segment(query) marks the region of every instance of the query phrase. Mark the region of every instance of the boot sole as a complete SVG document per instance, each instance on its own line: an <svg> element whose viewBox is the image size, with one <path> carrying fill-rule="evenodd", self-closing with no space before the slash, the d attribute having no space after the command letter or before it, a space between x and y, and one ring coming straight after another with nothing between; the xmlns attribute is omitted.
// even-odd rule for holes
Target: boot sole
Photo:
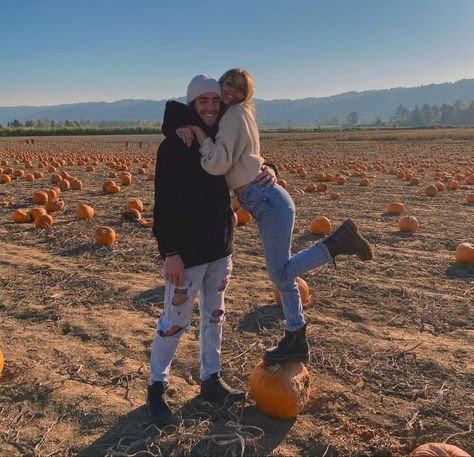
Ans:
<svg viewBox="0 0 474 457"><path fill-rule="evenodd" d="M366 239L360 234L359 229L357 225L352 219L348 218L343 223L347 228L351 230L353 234L358 240L364 254L361 256L358 255L359 259L365 261L372 260L375 252L374 249Z"/></svg>
<svg viewBox="0 0 474 457"><path fill-rule="evenodd" d="M289 362L295 362L308 363L310 360L310 355L308 354L306 355L288 355L288 356L277 359L273 359L269 358L264 355L263 361L266 366L272 366L278 364L282 365Z"/></svg>

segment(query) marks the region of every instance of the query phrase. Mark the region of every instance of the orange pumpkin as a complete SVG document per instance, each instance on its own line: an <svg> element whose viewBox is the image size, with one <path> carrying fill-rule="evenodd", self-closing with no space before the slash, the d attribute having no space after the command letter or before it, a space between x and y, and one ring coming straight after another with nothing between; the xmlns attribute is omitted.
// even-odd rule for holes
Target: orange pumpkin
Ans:
<svg viewBox="0 0 474 457"><path fill-rule="evenodd" d="M147 219L141 218L139 221L139 222L143 227L148 228L152 228L153 226L153 219Z"/></svg>
<svg viewBox="0 0 474 457"><path fill-rule="evenodd" d="M93 208L90 206L86 204L81 204L76 210L76 216L81 219L88 220L92 219L93 218L95 213Z"/></svg>
<svg viewBox="0 0 474 457"><path fill-rule="evenodd" d="M459 183L457 180L449 179L447 185L448 183L448 188L452 190L455 190L460 188L460 184Z"/></svg>
<svg viewBox="0 0 474 457"><path fill-rule="evenodd" d="M46 209L43 207L35 207L30 210L30 219L31 221L35 221L36 217L40 215L45 215L46 213Z"/></svg>
<svg viewBox="0 0 474 457"><path fill-rule="evenodd" d="M53 223L53 218L48 214L40 214L34 219L34 223L37 228L42 228L42 229L51 227Z"/></svg>
<svg viewBox="0 0 474 457"><path fill-rule="evenodd" d="M330 193L330 199L332 200L336 200L340 199L341 195L341 193L340 192L332 191Z"/></svg>
<svg viewBox="0 0 474 457"><path fill-rule="evenodd" d="M94 238L96 243L100 245L111 245L116 242L116 234L114 230L110 227L106 226L97 226L94 231Z"/></svg>
<svg viewBox="0 0 474 457"><path fill-rule="evenodd" d="M431 185L427 187L426 186L425 191L426 195L432 198L433 197L434 197L437 195L438 191L437 187L435 185Z"/></svg>
<svg viewBox="0 0 474 457"><path fill-rule="evenodd" d="M438 181L434 183L434 185L436 188L438 192L444 191L446 188L445 184L439 181Z"/></svg>
<svg viewBox="0 0 474 457"><path fill-rule="evenodd" d="M17 223L23 223L28 222L30 221L30 217L29 210L25 209L17 209L12 215L12 220Z"/></svg>
<svg viewBox="0 0 474 457"><path fill-rule="evenodd" d="M132 181L132 178L130 174L124 174L120 176L120 178L122 185L126 186L131 185Z"/></svg>
<svg viewBox="0 0 474 457"><path fill-rule="evenodd" d="M362 186L366 187L370 185L370 182L368 178L365 178L360 181L360 186Z"/></svg>
<svg viewBox="0 0 474 457"><path fill-rule="evenodd" d="M296 280L302 304L306 304L309 302L310 294L309 287L305 280L300 277L297 277ZM278 305L282 304L280 293L278 289L274 286L273 285L273 289L275 301Z"/></svg>
<svg viewBox="0 0 474 457"><path fill-rule="evenodd" d="M402 214L406 211L405 207L403 203L395 202L393 202L388 205L386 210L388 213L395 214Z"/></svg>
<svg viewBox="0 0 474 457"><path fill-rule="evenodd" d="M415 449L410 453L410 457L472 457L467 452L456 446L444 443L428 443L420 446Z"/></svg>
<svg viewBox="0 0 474 457"><path fill-rule="evenodd" d="M419 226L418 220L413 216L404 216L400 218L399 223L399 227L401 231L406 232L411 232L413 233L417 231Z"/></svg>
<svg viewBox="0 0 474 457"><path fill-rule="evenodd" d="M325 183L320 183L316 186L316 190L319 192L323 192L327 191L328 187Z"/></svg>
<svg viewBox="0 0 474 457"><path fill-rule="evenodd" d="M472 263L474 263L474 244L466 242L462 243L460 243L457 247L455 251L455 257L457 261L457 262L465 264Z"/></svg>
<svg viewBox="0 0 474 457"><path fill-rule="evenodd" d="M336 182L338 185L342 185L346 184L347 180L344 176L340 176L336 178Z"/></svg>
<svg viewBox="0 0 474 457"><path fill-rule="evenodd" d="M320 216L316 218L310 223L309 229L311 233L319 235L327 235L331 233L331 223L329 219L324 216Z"/></svg>
<svg viewBox="0 0 474 457"><path fill-rule="evenodd" d="M78 179L73 179L71 183L71 189L76 190L82 190L83 188L83 182Z"/></svg>
<svg viewBox="0 0 474 457"><path fill-rule="evenodd" d="M474 193L470 193L466 196L465 201L468 203L474 203Z"/></svg>
<svg viewBox="0 0 474 457"><path fill-rule="evenodd" d="M130 200L126 203L126 208L129 209L135 209L140 212L141 212L144 210L144 206L142 202L139 198L134 198L136 199Z"/></svg>
<svg viewBox="0 0 474 457"><path fill-rule="evenodd" d="M286 189L287 187L287 181L285 179L281 178L277 179L277 184Z"/></svg>
<svg viewBox="0 0 474 457"><path fill-rule="evenodd" d="M54 200L49 200L45 205L46 210L51 213L51 212L55 212L59 211L64 208L65 204L64 200L62 199L52 199Z"/></svg>
<svg viewBox="0 0 474 457"><path fill-rule="evenodd" d="M137 209L131 208L127 208L122 214L122 218L128 221L138 221L141 219L141 215L139 211Z"/></svg>
<svg viewBox="0 0 474 457"><path fill-rule="evenodd" d="M308 183L305 187L305 191L309 192L313 192L317 190L317 186L313 183Z"/></svg>
<svg viewBox="0 0 474 457"><path fill-rule="evenodd" d="M0 374L1 376L4 366L4 357L2 352L0 350Z"/></svg>
<svg viewBox="0 0 474 457"><path fill-rule="evenodd" d="M262 360L252 371L249 378L249 385L250 391L259 409L269 416L282 419L288 419L296 417L301 411L309 399L310 393L311 378L309 372L303 364L298 362L290 362L283 365L278 365L267 367Z"/></svg>
<svg viewBox="0 0 474 457"><path fill-rule="evenodd" d="M45 204L48 200L49 199L48 194L47 192L35 192L33 195L32 200L33 198L33 203L38 204Z"/></svg>
<svg viewBox="0 0 474 457"><path fill-rule="evenodd" d="M11 179L9 175L5 174L0 174L0 182L4 183L8 183L11 182Z"/></svg>
<svg viewBox="0 0 474 457"><path fill-rule="evenodd" d="M239 208L236 212L237 217L238 225L244 225L248 223L252 220L252 216L248 211L243 208Z"/></svg>
<svg viewBox="0 0 474 457"><path fill-rule="evenodd" d="M120 192L121 189L120 188L114 181L106 181L103 185L103 191L107 193L116 193Z"/></svg>

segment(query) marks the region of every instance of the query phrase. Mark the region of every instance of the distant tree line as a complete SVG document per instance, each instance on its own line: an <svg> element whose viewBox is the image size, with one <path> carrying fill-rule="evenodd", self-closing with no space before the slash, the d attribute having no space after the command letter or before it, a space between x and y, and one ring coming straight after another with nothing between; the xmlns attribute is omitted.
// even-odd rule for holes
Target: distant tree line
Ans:
<svg viewBox="0 0 474 457"><path fill-rule="evenodd" d="M124 121L106 120L93 122L80 120L81 121L73 120L57 121L44 119L40 120L28 120L23 123L16 119L10 122L4 128L0 123L0 136L33 136L60 135L86 135L137 134L152 134L161 133L161 123L157 123L136 121Z"/></svg>
<svg viewBox="0 0 474 457"><path fill-rule="evenodd" d="M445 104L439 106L435 104L431 106L426 103L421 106L417 105L411 110L403 105L399 105L394 115L390 120L390 123L400 126L407 126L414 127L421 126L426 127L442 125L461 126L474 125L474 100L468 103L464 103L458 99L453 105Z"/></svg>

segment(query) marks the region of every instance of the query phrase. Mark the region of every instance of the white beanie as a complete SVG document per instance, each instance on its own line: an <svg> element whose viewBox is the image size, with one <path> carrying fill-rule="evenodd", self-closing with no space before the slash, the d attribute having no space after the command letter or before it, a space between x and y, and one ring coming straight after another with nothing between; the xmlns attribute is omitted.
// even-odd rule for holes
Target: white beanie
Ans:
<svg viewBox="0 0 474 457"><path fill-rule="evenodd" d="M221 97L221 88L219 82L213 78L208 75L202 74L194 77L189 84L187 90L187 103L189 104L202 94L210 92L215 94Z"/></svg>

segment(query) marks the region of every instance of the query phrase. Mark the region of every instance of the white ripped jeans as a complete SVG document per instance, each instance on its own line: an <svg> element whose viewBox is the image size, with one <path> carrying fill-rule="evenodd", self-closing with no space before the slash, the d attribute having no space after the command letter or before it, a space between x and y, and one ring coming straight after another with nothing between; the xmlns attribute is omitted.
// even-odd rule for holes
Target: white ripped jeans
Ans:
<svg viewBox="0 0 474 457"><path fill-rule="evenodd" d="M232 260L229 256L209 263L192 267L185 270L183 287L177 287L165 280L164 311L157 325L157 331L154 339L150 361L150 384L160 380L166 387L169 382L169 369L180 339L185 330L189 328L193 310L194 300L199 292L200 318L200 380L206 380L212 374L220 371L221 367L220 359L222 335L222 325L225 319L225 312L224 295L230 276L232 268Z"/></svg>

